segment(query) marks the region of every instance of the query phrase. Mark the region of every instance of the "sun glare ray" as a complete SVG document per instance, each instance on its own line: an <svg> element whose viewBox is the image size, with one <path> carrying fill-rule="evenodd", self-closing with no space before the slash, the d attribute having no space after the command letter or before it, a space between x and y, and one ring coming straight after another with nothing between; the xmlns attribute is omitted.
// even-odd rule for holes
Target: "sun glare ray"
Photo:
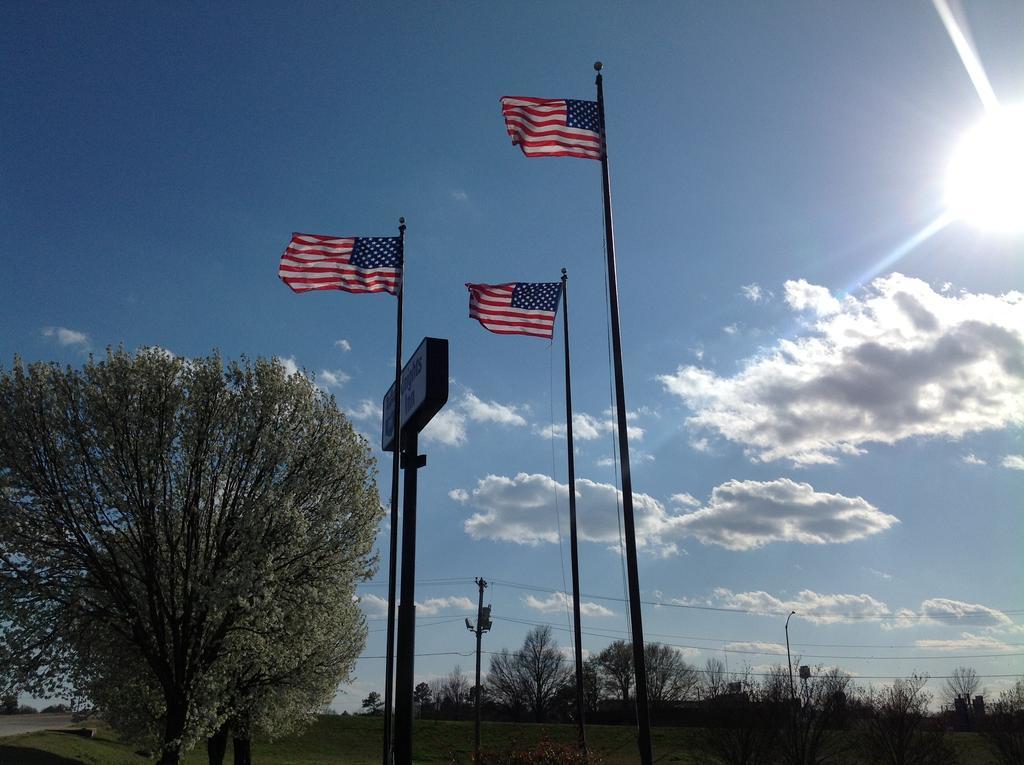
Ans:
<svg viewBox="0 0 1024 765"><path fill-rule="evenodd" d="M933 0L934 5L959 55L985 109L990 112L999 107L999 103L976 50L958 0L951 0L959 13L955 12L948 0Z"/></svg>
<svg viewBox="0 0 1024 765"><path fill-rule="evenodd" d="M901 243L852 283L846 291L846 295L852 293L872 280L881 273L889 269L904 257L947 226L953 221L954 217L950 212L945 211L917 232Z"/></svg>

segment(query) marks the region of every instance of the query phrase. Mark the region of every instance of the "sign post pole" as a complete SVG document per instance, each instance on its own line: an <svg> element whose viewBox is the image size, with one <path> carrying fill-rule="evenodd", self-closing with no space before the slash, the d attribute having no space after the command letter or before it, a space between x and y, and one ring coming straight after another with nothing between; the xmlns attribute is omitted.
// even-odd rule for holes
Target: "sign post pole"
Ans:
<svg viewBox="0 0 1024 765"><path fill-rule="evenodd" d="M425 338L402 369L400 377L385 395L383 404L382 447L383 451L393 451L400 445L401 466L404 470L402 506L402 546L400 598L397 635L393 756L395 765L412 765L413 690L415 639L415 576L417 489L417 471L426 465L426 456L418 454L418 434L448 400L448 341L443 339Z"/></svg>
<svg viewBox="0 0 1024 765"><path fill-rule="evenodd" d="M417 470L426 464L426 455L418 455L418 432L413 430L404 434L403 441L405 448L402 458L402 466L404 470L401 581L398 631L396 683L395 738L394 752L396 765L411 765L411 755L413 711L415 631L415 558L416 534Z"/></svg>

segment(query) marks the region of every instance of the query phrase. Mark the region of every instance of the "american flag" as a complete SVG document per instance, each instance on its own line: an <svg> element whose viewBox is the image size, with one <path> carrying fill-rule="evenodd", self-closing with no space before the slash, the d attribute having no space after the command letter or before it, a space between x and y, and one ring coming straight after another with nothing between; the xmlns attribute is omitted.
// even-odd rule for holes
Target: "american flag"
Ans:
<svg viewBox="0 0 1024 765"><path fill-rule="evenodd" d="M469 317L477 319L489 331L501 334L519 334L552 339L553 328L561 293L561 282L545 283L466 284L470 294Z"/></svg>
<svg viewBox="0 0 1024 765"><path fill-rule="evenodd" d="M280 261L279 276L295 293L316 290L341 290L354 293L388 292L396 295L401 283L403 260L402 241L400 237L339 237L294 233Z"/></svg>
<svg viewBox="0 0 1024 765"><path fill-rule="evenodd" d="M568 156L601 160L602 156L602 145L597 102L565 99L549 99L505 96L500 100L508 134L512 137L513 145L518 145L527 157L549 156Z"/></svg>

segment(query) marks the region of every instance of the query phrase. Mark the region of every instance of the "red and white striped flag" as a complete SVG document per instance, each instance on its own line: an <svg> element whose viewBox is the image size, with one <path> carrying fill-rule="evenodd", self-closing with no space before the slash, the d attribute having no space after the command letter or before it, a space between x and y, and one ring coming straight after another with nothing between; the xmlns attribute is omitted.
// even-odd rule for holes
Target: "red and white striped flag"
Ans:
<svg viewBox="0 0 1024 765"><path fill-rule="evenodd" d="M545 283L465 284L470 294L469 316L476 319L489 331L501 334L519 334L552 339L553 328L561 293L561 282Z"/></svg>
<svg viewBox="0 0 1024 765"><path fill-rule="evenodd" d="M400 287L403 264L403 248L401 237L339 237L294 233L280 261L279 276L295 293L317 290L340 290L355 293L387 292L396 295Z"/></svg>
<svg viewBox="0 0 1024 765"><path fill-rule="evenodd" d="M512 137L513 145L518 145L527 157L555 156L568 156L600 160L602 156L602 143L597 102L565 99L550 99L505 96L500 100L508 134Z"/></svg>

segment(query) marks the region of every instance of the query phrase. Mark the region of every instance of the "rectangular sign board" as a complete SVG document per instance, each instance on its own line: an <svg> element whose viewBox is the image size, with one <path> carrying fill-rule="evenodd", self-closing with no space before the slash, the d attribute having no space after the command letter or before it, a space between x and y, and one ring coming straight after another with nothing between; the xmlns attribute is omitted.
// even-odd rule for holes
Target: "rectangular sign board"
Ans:
<svg viewBox="0 0 1024 765"><path fill-rule="evenodd" d="M402 369L401 380L401 427L403 432L408 430L421 431L448 400L448 340L426 337ZM392 384L383 400L382 451L393 451L394 430L395 386Z"/></svg>

